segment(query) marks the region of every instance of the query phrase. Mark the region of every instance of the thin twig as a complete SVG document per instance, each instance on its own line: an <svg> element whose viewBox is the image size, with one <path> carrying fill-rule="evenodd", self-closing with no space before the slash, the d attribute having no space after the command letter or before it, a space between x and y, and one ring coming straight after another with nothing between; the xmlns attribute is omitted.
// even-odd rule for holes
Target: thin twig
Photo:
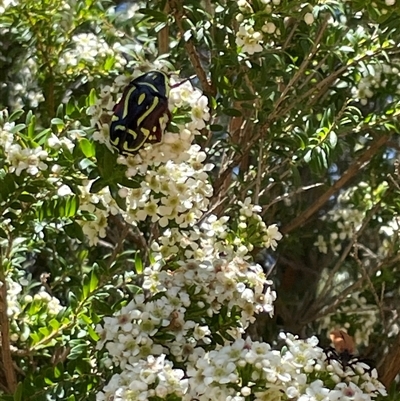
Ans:
<svg viewBox="0 0 400 401"><path fill-rule="evenodd" d="M330 305L318 314L313 316L312 319L308 319L302 322L302 324L307 324L307 322L317 320L337 310L338 306L351 294L363 286L365 279L361 277L360 279L342 291L340 294L330 298L326 303L326 305ZM388 261L385 260L378 264L372 269L371 268L370 274L373 274L385 267L389 267L390 265L398 263L400 260L400 255L396 255L392 260Z"/></svg>
<svg viewBox="0 0 400 401"><path fill-rule="evenodd" d="M354 250L353 256L362 273L364 278L368 284L377 304L381 317L381 323L384 327L385 325L385 318L383 310L383 306L379 298L375 288L367 271L364 265L361 261L359 257L359 251L358 240L356 237L355 241Z"/></svg>
<svg viewBox="0 0 400 401"><path fill-rule="evenodd" d="M380 206L382 202L378 202L367 214L363 221L361 226L356 232L356 236L352 236L351 240L342 253L340 257L333 268L330 272L328 277L325 281L325 283L318 297L315 301L316 306L324 301L327 296L328 292L336 274L342 266L344 261L350 253L350 252L354 245L354 241L356 237L361 235L364 231L368 225L371 219L375 214ZM319 308L316 307L313 312L315 312ZM319 309L323 309L321 306Z"/></svg>
<svg viewBox="0 0 400 401"><path fill-rule="evenodd" d="M275 110L278 110L282 102L285 101L290 90L293 88L295 83L297 82L307 69L308 65L317 52L324 33L328 25L329 15L326 16L318 32L317 36L315 40L312 48L310 52L304 60L297 71L290 80L286 87L282 93L275 106Z"/></svg>
<svg viewBox="0 0 400 401"><path fill-rule="evenodd" d="M323 194L310 206L288 224L281 229L282 233L286 234L301 226L315 213L339 190L365 166L379 150L389 139L390 135L382 135L354 162L350 166L343 174L339 180L338 180Z"/></svg>
<svg viewBox="0 0 400 401"><path fill-rule="evenodd" d="M306 186L300 187L295 190L291 192L287 192L277 197L271 201L268 205L264 206L261 215L264 216L269 208L273 205L285 199L290 198L293 196L301 193L324 185L324 183L316 183Z"/></svg>
<svg viewBox="0 0 400 401"><path fill-rule="evenodd" d="M171 9L175 19L175 21L181 35L186 50L188 54L191 61L193 67L199 79L203 89L203 91L206 95L214 97L216 94L216 89L213 85L208 82L206 74L201 64L199 56L193 43L192 39L185 40L186 32L183 26L182 22L186 17L183 11L183 5L180 1L176 0L169 0L169 5Z"/></svg>

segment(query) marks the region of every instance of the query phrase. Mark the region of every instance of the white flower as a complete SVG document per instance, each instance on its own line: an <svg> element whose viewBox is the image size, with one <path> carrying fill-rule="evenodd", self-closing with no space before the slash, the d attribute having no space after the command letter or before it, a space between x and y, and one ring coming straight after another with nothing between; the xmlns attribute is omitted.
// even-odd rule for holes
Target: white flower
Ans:
<svg viewBox="0 0 400 401"><path fill-rule="evenodd" d="M319 400L323 401L323 400L327 401L330 399L328 398L330 390L322 385L324 384L321 380L317 380L313 382L312 382L309 387L306 388L306 394L301 396L298 400L299 401L310 401Z"/></svg>
<svg viewBox="0 0 400 401"><path fill-rule="evenodd" d="M6 122L3 127L4 128L0 128L0 145L7 153L14 140L14 135L9 131L15 126L15 122L11 123Z"/></svg>
<svg viewBox="0 0 400 401"><path fill-rule="evenodd" d="M238 32L236 34L236 42L237 46L241 47L243 52L251 55L257 52L261 52L263 50L262 43L262 33L255 31L251 25L241 25Z"/></svg>
<svg viewBox="0 0 400 401"><path fill-rule="evenodd" d="M23 150L19 144L15 144L10 146L9 151L7 155L7 160L10 165L10 171L15 173L18 177L23 170L27 170L28 173L32 175L37 175L40 170L45 170L49 167L41 160L47 159L48 155L46 151L42 150L40 146L34 149L24 148Z"/></svg>
<svg viewBox="0 0 400 401"><path fill-rule="evenodd" d="M247 217L251 217L253 214L253 212L259 212L261 211L261 207L260 206L251 204L251 198L249 197L247 197L244 202L238 201L238 205L241 206L240 213L240 214L245 216Z"/></svg>
<svg viewBox="0 0 400 401"><path fill-rule="evenodd" d="M314 18L312 13L306 13L304 16L304 20L308 26L309 25L310 25L314 23Z"/></svg>
<svg viewBox="0 0 400 401"><path fill-rule="evenodd" d="M194 124L192 128L199 130L203 129L205 126L205 121L207 121L210 119L210 115L208 106L208 101L206 96L202 95L197 101L195 105L193 107L192 105L192 110L191 117Z"/></svg>
<svg viewBox="0 0 400 401"><path fill-rule="evenodd" d="M270 247L274 250L276 249L277 245L277 241L281 240L283 236L282 235L279 231L279 230L276 224L274 224L267 227L267 233L266 237L267 237L265 246L268 248Z"/></svg>
<svg viewBox="0 0 400 401"><path fill-rule="evenodd" d="M273 34L276 30L276 25L272 22L268 22L262 26L262 31L269 34Z"/></svg>
<svg viewBox="0 0 400 401"><path fill-rule="evenodd" d="M320 252L326 254L327 254L328 250L327 244L322 235L318 235L318 239L317 240L314 244L314 246L317 246L319 251Z"/></svg>

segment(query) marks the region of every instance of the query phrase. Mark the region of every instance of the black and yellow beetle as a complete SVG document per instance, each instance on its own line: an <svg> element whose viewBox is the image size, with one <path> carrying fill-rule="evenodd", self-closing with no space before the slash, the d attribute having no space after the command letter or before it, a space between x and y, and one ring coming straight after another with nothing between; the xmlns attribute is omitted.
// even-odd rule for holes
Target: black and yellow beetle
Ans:
<svg viewBox="0 0 400 401"><path fill-rule="evenodd" d="M121 153L135 153L147 143L157 143L162 141L163 133L163 126L168 123L171 117L168 107L168 99L170 87L168 76L162 72L156 71L151 71L142 75L131 81L124 91L121 100L115 105L110 128L110 142Z"/></svg>

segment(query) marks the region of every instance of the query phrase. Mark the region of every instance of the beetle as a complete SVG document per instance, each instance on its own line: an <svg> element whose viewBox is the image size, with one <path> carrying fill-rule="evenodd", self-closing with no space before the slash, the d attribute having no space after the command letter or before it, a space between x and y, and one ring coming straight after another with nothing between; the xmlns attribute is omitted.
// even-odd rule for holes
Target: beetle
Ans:
<svg viewBox="0 0 400 401"><path fill-rule="evenodd" d="M171 120L171 114L168 108L168 99L170 87L168 77L165 73L158 71L151 71L133 79L124 90L122 97L118 103L114 106L110 129L110 142L121 153L133 154L142 148L146 143L157 143L162 141L164 127Z"/></svg>

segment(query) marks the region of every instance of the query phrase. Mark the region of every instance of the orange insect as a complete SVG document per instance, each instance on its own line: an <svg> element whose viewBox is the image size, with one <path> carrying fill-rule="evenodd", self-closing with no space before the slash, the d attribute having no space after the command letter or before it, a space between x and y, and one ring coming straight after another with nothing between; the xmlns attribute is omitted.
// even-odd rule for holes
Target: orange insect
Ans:
<svg viewBox="0 0 400 401"><path fill-rule="evenodd" d="M351 355L355 354L355 344L353 338L348 334L345 331L336 329L337 330L333 330L330 334L330 338L337 353L340 354L347 353Z"/></svg>
<svg viewBox="0 0 400 401"><path fill-rule="evenodd" d="M333 359L339 361L342 365L344 369L348 366L350 361L353 359L355 351L355 344L353 338L343 330L335 329L330 334L330 338L334 347L328 347L325 351L328 361Z"/></svg>
<svg viewBox="0 0 400 401"><path fill-rule="evenodd" d="M339 329L334 329L330 334L330 338L332 342L333 346L325 350L328 362L333 359L339 361L344 369L348 366L352 367L355 363L361 362L370 366L370 371L374 368L375 362L369 359L359 358L355 357L356 349L353 337L344 331Z"/></svg>

